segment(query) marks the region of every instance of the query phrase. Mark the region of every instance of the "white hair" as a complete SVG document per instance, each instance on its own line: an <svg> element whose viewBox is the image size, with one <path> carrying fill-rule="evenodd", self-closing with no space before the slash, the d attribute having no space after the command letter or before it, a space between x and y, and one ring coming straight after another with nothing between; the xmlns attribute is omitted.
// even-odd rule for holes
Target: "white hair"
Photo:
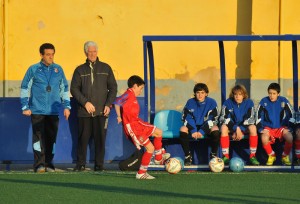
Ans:
<svg viewBox="0 0 300 204"><path fill-rule="evenodd" d="M87 41L86 43L85 41L84 47L84 51L87 55L88 50L88 46L89 48L91 46L96 47L97 52L98 50L98 46L96 42L92 41Z"/></svg>

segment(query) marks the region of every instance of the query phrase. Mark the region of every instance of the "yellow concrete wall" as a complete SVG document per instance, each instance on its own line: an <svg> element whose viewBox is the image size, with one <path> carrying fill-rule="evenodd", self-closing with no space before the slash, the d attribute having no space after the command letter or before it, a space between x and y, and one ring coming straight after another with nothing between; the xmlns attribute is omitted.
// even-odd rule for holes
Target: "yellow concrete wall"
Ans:
<svg viewBox="0 0 300 204"><path fill-rule="evenodd" d="M4 41L4 9L3 0L0 0L1 7L0 12L0 27L1 31L0 44L0 80L1 82L4 78L4 52L3 54L4 49L3 45Z"/></svg>
<svg viewBox="0 0 300 204"><path fill-rule="evenodd" d="M142 35L207 35L278 34L299 34L300 24L299 16L300 1L294 0L254 0L250 1L226 0L191 0L187 1L177 0L55 0L48 1L38 0L6 0L0 0L4 6L0 14L3 18L0 25L3 31L2 41L0 47L3 51L0 57L6 56L1 60L0 75L0 80L5 80L7 96L18 96L20 81L29 66L40 59L38 51L39 46L45 42L52 42L56 47L55 61L63 66L67 79L71 79L75 67L84 62L83 43L87 40L94 40L100 45L99 55L100 59L110 64L119 82L126 80L132 74L143 75L143 52ZM214 42L155 42L153 45L157 80L176 80L183 83L189 82L188 88L194 83L200 81L208 84L212 93L219 93L219 59L218 44ZM291 79L291 54L290 43L282 42L259 42L247 43L225 42L226 65L228 82L234 83L236 79L250 79L252 84L262 81L268 83L272 80L285 79ZM156 92L163 96L167 96L174 87L170 85L158 86ZM120 86L119 94L125 87ZM261 88L255 87L255 91ZM266 87L262 82L261 86Z"/></svg>
<svg viewBox="0 0 300 204"><path fill-rule="evenodd" d="M25 72L29 65L39 60L38 47L44 42L51 42L55 45L57 50L55 58L65 68L67 79L71 78L74 68L85 60L81 46L87 40L94 40L99 43L100 49L99 55L102 60L108 62L113 67L118 79L126 79L132 74L143 74L142 35L174 35L229 34L235 34L236 10L236 1L210 0L191 0L187 1L177 0L120 0L116 1L108 0L54 0L50 1L36 0L33 4L31 0L4 0L8 11L7 15L8 21L7 27L8 54L6 58L9 67L6 68L8 80L20 80ZM171 75L186 73L187 67L191 76L201 69L209 67L219 67L219 63L217 46L205 43L194 45L187 43L186 49L184 43L173 45L168 43L153 46L157 49L156 56L157 66L163 68L172 68ZM157 71L157 78L168 78L164 71ZM228 53L229 62L232 55Z"/></svg>
<svg viewBox="0 0 300 204"><path fill-rule="evenodd" d="M251 72L254 79L278 79L278 56L279 50L278 46L278 42L269 42L252 42L252 61ZM261 1L257 0L253 0L253 6L252 29L252 33L255 35L265 35L270 34L279 35L279 0L267 0Z"/></svg>

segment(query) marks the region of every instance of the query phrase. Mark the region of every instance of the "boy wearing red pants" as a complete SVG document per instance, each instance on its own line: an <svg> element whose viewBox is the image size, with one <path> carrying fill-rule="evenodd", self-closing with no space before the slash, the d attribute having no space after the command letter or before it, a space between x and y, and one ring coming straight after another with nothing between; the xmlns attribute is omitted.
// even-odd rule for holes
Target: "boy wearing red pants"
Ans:
<svg viewBox="0 0 300 204"><path fill-rule="evenodd" d="M271 146L271 144L275 143L277 138L280 141L285 140L284 151L283 151L281 160L283 165L292 165L289 159L289 155L293 145L293 137L292 132L290 127L290 121L293 115L294 111L288 100L284 97L280 96L280 85L277 83L271 83L268 88L268 96L263 98L260 102L258 107L256 123L257 123L257 129L261 136L262 144L264 149L268 155L268 159L266 165L272 165L276 159L276 155Z"/></svg>
<svg viewBox="0 0 300 204"><path fill-rule="evenodd" d="M147 170L150 163L151 158L154 151L155 157L155 164L163 164L170 156L169 152L162 154L162 131L155 126L151 124L140 119L139 116L140 108L136 97L140 95L144 87L145 83L143 79L136 75L134 75L129 78L127 83L128 87L127 91L122 95L118 97L114 103L117 115L118 123L122 122L125 134L130 141L135 145L137 149L141 149L141 146L144 146L146 150L143 154L141 164L139 170L136 175L136 179L156 179L147 173ZM154 137L153 143L148 139L152 136Z"/></svg>

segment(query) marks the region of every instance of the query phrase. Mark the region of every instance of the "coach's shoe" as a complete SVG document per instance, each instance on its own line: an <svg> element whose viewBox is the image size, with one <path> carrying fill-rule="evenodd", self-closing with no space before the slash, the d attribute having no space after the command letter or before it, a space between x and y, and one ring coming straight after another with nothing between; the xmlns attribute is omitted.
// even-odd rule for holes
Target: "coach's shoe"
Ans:
<svg viewBox="0 0 300 204"><path fill-rule="evenodd" d="M291 164L290 160L289 159L289 155L285 156L283 156L282 159L282 164L288 166L292 165Z"/></svg>
<svg viewBox="0 0 300 204"><path fill-rule="evenodd" d="M273 165L273 164L276 160L276 156L274 155L269 155L268 160L267 159L266 165L270 166Z"/></svg>
<svg viewBox="0 0 300 204"><path fill-rule="evenodd" d="M104 170L103 166L97 165L94 166L94 171L104 171Z"/></svg>
<svg viewBox="0 0 300 204"><path fill-rule="evenodd" d="M249 160L251 165L257 166L261 164L260 163L255 156L251 157Z"/></svg>
<svg viewBox="0 0 300 204"><path fill-rule="evenodd" d="M77 172L84 171L85 171L85 165L76 165L73 170L74 171L79 171Z"/></svg>
<svg viewBox="0 0 300 204"><path fill-rule="evenodd" d="M40 166L36 169L36 173L45 173L45 167L42 165Z"/></svg>
<svg viewBox="0 0 300 204"><path fill-rule="evenodd" d="M162 159L158 161L159 160L154 160L154 163L157 165L162 165L166 162L165 161L169 159L171 155L169 154L171 153L163 153L162 155Z"/></svg>
<svg viewBox="0 0 300 204"><path fill-rule="evenodd" d="M189 155L185 156L184 165L185 166L190 166L192 163L192 157L190 153Z"/></svg>
<svg viewBox="0 0 300 204"><path fill-rule="evenodd" d="M300 166L300 158L299 158L295 160L293 162L294 167L295 166Z"/></svg>
<svg viewBox="0 0 300 204"><path fill-rule="evenodd" d="M136 179L147 179L147 180L151 179L155 179L156 178L150 175L146 172L142 174L138 174L138 172L136 175Z"/></svg>
<svg viewBox="0 0 300 204"><path fill-rule="evenodd" d="M55 168L53 164L51 162L50 164L46 164L45 167L45 171L47 172L51 172L49 173L55 172Z"/></svg>
<svg viewBox="0 0 300 204"><path fill-rule="evenodd" d="M224 155L222 159L225 165L228 165L230 161L230 159L225 156Z"/></svg>

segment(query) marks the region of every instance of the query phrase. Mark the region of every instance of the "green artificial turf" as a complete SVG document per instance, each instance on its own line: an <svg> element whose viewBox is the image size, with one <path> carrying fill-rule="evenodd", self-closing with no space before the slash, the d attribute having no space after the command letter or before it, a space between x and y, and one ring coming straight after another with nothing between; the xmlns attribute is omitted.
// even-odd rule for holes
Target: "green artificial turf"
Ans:
<svg viewBox="0 0 300 204"><path fill-rule="evenodd" d="M160 171L148 172L157 178L154 180L135 180L135 172L106 171L101 173L89 172L79 172L49 173L39 174L23 172L0 172L0 203L7 203L108 203L112 204L117 203L178 203L182 204L191 203L282 203L300 203L300 173L255 172L230 173L232 172L213 173L209 172L180 172L179 174L173 175Z"/></svg>

